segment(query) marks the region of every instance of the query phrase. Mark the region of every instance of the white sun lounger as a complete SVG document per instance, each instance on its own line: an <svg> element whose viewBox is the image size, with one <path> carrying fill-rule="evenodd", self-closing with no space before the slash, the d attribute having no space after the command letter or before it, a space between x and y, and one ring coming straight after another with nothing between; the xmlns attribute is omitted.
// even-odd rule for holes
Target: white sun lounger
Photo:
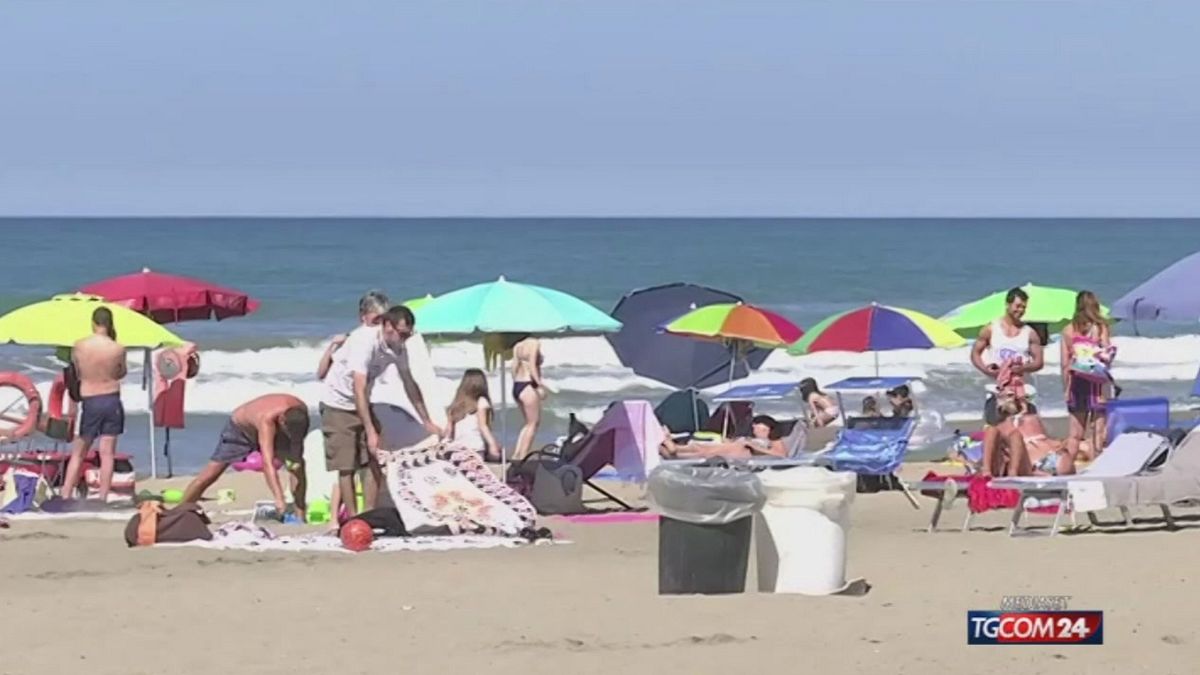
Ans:
<svg viewBox="0 0 1200 675"><path fill-rule="evenodd" d="M1013 514L1009 529L1010 535L1029 532L1020 526L1027 499L1048 500L1058 499L1058 509L1049 533L1050 537L1057 533L1062 517L1066 513L1072 491L1080 489L1081 485L1102 479L1125 478L1139 474L1172 450L1172 443L1166 435L1148 431L1136 431L1120 434L1088 467L1076 474L1060 477L1030 476L997 478L989 482L989 487L1000 489L1012 489L1020 491L1020 497Z"/></svg>

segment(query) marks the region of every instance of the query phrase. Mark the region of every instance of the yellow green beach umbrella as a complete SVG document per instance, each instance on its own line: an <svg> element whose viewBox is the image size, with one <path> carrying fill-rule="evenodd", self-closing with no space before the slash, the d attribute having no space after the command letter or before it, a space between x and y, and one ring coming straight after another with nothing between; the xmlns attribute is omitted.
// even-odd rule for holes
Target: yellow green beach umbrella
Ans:
<svg viewBox="0 0 1200 675"><path fill-rule="evenodd" d="M402 303L405 306L414 312L436 298L431 294L426 294L425 296L408 300Z"/></svg>
<svg viewBox="0 0 1200 675"><path fill-rule="evenodd" d="M1059 287L1047 287L1028 283L1020 287L1029 297L1023 321L1027 323L1046 324L1052 331L1061 329L1074 315L1078 291ZM943 322L964 337L975 338L983 327L1005 315L1008 288L960 306L940 317ZM1109 317L1109 307L1101 306L1101 314Z"/></svg>
<svg viewBox="0 0 1200 675"><path fill-rule="evenodd" d="M119 343L125 347L151 349L184 345L183 340L150 318L120 305L106 302L96 296L76 293L61 295L16 309L0 317L0 343L16 344L30 346L69 347L79 340L92 334L92 314L98 307L107 307L112 313Z"/></svg>

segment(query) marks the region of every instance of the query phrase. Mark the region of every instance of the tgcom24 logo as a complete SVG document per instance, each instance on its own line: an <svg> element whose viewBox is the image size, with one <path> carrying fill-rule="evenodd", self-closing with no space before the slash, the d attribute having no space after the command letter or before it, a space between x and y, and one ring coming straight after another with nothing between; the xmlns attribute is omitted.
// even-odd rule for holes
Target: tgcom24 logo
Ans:
<svg viewBox="0 0 1200 675"><path fill-rule="evenodd" d="M1096 610L1067 610L1067 596L1008 596L1003 599L1000 610L972 610L967 612L967 641L969 645L1099 645L1103 644L1103 612Z"/></svg>

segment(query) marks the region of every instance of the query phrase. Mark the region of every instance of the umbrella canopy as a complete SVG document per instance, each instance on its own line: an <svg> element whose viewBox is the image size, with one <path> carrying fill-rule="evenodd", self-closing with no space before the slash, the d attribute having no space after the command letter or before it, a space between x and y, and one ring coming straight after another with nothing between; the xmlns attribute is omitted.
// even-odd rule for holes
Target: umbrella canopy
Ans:
<svg viewBox="0 0 1200 675"><path fill-rule="evenodd" d="M967 342L947 325L927 315L912 310L874 304L828 317L810 329L808 333L788 349L788 354L799 355L822 351L836 351L859 352L908 349L949 348L963 346Z"/></svg>
<svg viewBox="0 0 1200 675"><path fill-rule="evenodd" d="M243 292L196 279L157 272L144 268L141 272L116 277L84 286L80 292L97 296L149 316L160 323L194 320L222 319L243 316L256 310L260 303Z"/></svg>
<svg viewBox="0 0 1200 675"><path fill-rule="evenodd" d="M693 387L702 389L727 382L731 361L735 361L734 380L745 377L765 361L771 350L754 348L743 354L744 359L736 359L729 349L720 344L661 332L658 327L697 307L740 302L741 298L729 292L686 283L673 283L628 292L617 304L610 314L622 324L620 331L605 336L622 364L639 375L678 389Z"/></svg>
<svg viewBox="0 0 1200 675"><path fill-rule="evenodd" d="M1021 287L1029 297L1023 321L1032 324L1045 323L1055 331L1071 320L1074 315L1078 291L1065 288L1040 286L1029 283ZM1005 314L1007 288L960 306L939 318L958 333L966 337L975 337L983 327ZM1101 306L1103 316L1108 316L1108 307Z"/></svg>
<svg viewBox="0 0 1200 675"><path fill-rule="evenodd" d="M1113 304L1113 317L1120 319L1182 321L1200 321L1200 251L1177 261L1127 293Z"/></svg>
<svg viewBox="0 0 1200 675"><path fill-rule="evenodd" d="M0 317L0 343L10 343L31 346L46 346L69 347L79 340L92 334L92 313L99 307L107 307L112 312L119 343L128 348L151 348L181 346L184 341L149 318L123 306L107 302L98 297L84 294L57 295L48 300L18 308Z"/></svg>
<svg viewBox="0 0 1200 675"><path fill-rule="evenodd" d="M783 317L771 311L738 302L710 305L696 308L662 326L663 331L674 334L700 338L747 341L763 347L784 347L798 341L803 335L802 329Z"/></svg>
<svg viewBox="0 0 1200 675"><path fill-rule="evenodd" d="M621 328L621 323L590 304L566 293L545 287L507 281L502 275L497 281L479 284L441 295L413 310L417 321L416 329L427 335L477 335L501 333L527 333L533 335L583 335L617 331Z"/></svg>
<svg viewBox="0 0 1200 675"><path fill-rule="evenodd" d="M404 305L414 312L435 298L432 294L426 294L425 296L408 300L400 304Z"/></svg>

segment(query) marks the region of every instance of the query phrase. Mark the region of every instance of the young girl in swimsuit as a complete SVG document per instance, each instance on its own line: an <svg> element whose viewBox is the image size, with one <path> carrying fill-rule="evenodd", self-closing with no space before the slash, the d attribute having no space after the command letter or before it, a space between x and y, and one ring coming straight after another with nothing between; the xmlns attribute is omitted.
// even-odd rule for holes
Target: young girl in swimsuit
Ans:
<svg viewBox="0 0 1200 675"><path fill-rule="evenodd" d="M664 427L665 439L660 448L660 454L669 458L703 458L719 456L729 459L745 459L755 455L765 455L782 457L786 455L786 449L781 439L772 438L778 423L768 415L761 415L754 418L752 425L752 437L732 439L718 443L694 443L686 445L676 445L672 439L668 428Z"/></svg>
<svg viewBox="0 0 1200 675"><path fill-rule="evenodd" d="M453 401L447 410L446 438L484 456L487 461L500 461L500 447L491 429L491 425L493 414L486 376L481 369L469 369L465 371Z"/></svg>
<svg viewBox="0 0 1200 675"><path fill-rule="evenodd" d="M1091 445L1093 452L1099 453L1103 446L1106 426L1105 406L1108 386L1099 382L1075 376L1070 369L1075 341L1089 341L1105 349L1111 347L1111 333L1107 322L1101 314L1099 301L1093 293L1087 290L1078 292L1073 320L1063 329L1061 339L1061 367L1067 406L1070 416L1070 429L1066 447L1074 459L1080 452L1080 446L1084 439L1090 417L1095 423Z"/></svg>
<svg viewBox="0 0 1200 675"><path fill-rule="evenodd" d="M513 460L523 459L531 450L540 421L541 405L547 394L547 390L541 371L544 360L538 339L525 334L511 336L509 340L513 353L513 397L520 408L525 422L519 434L514 450Z"/></svg>

